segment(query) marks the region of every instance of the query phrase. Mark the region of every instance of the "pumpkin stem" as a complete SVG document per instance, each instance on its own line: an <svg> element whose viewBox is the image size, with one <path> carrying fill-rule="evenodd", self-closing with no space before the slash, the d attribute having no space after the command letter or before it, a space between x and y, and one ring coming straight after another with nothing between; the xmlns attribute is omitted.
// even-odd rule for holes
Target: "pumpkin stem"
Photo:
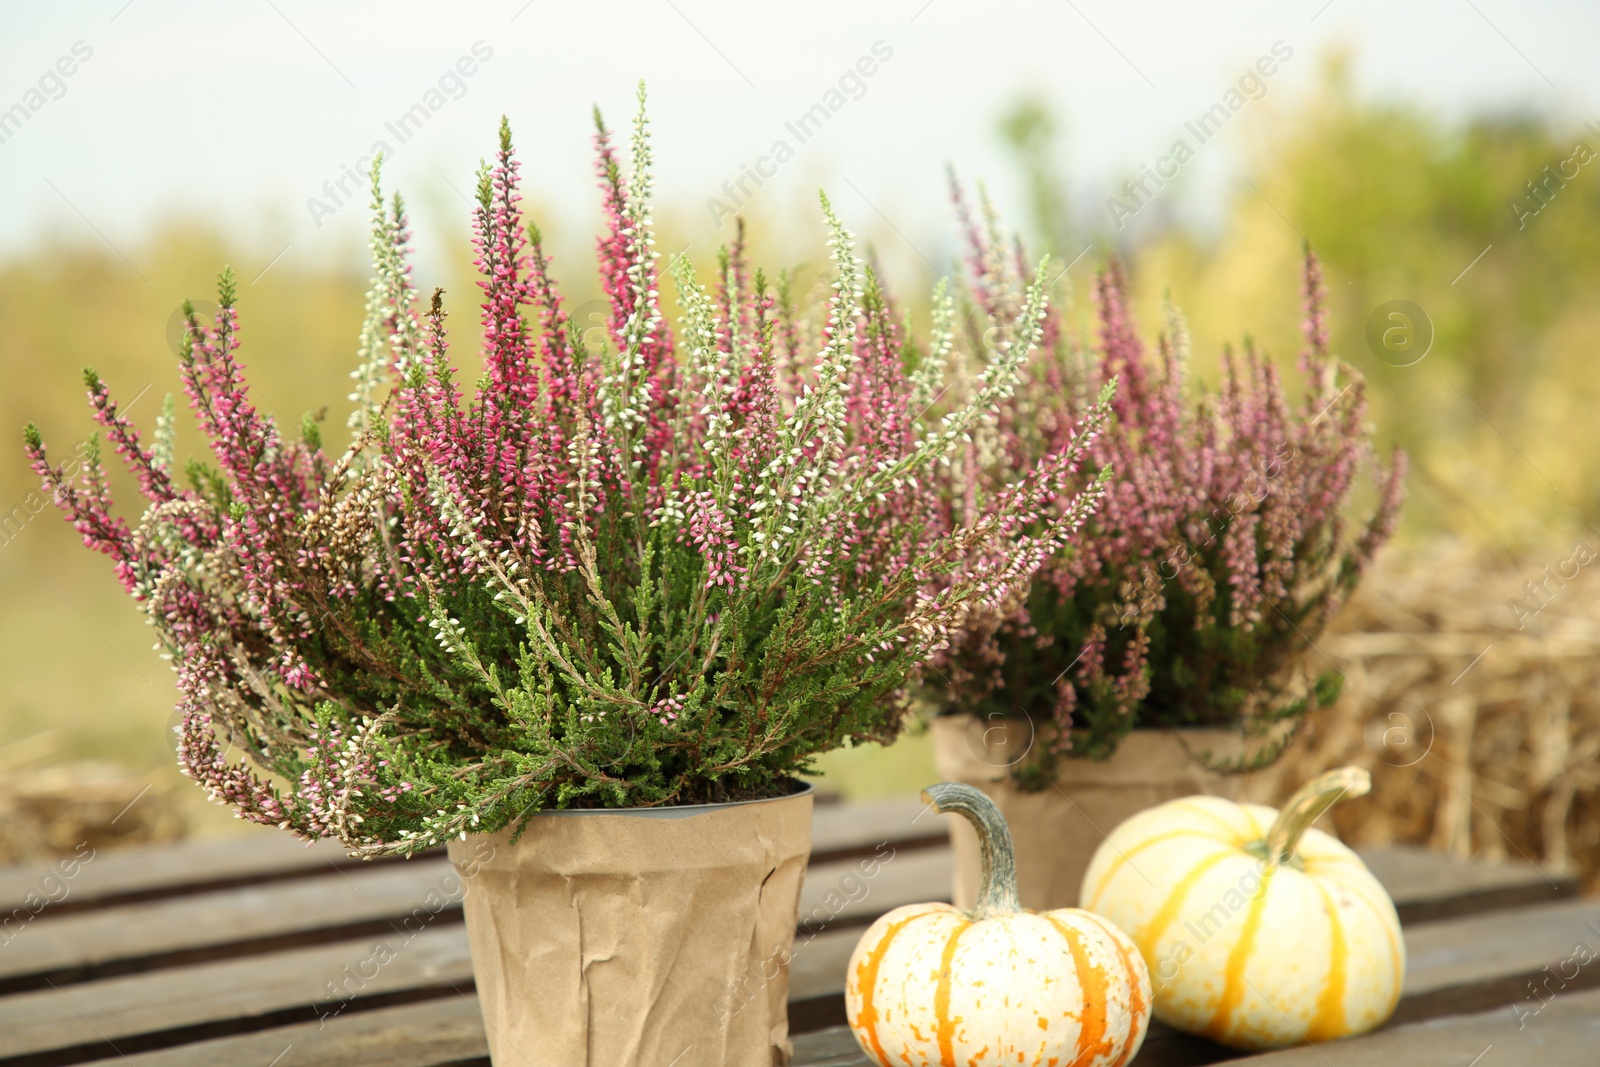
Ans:
<svg viewBox="0 0 1600 1067"><path fill-rule="evenodd" d="M977 831L981 852L980 882L976 905L970 914L975 921L995 916L1014 914L1021 910L1017 887L1013 843L1005 819L991 799L979 789L962 783L943 782L928 786L920 797L941 813L959 814L968 820Z"/></svg>
<svg viewBox="0 0 1600 1067"><path fill-rule="evenodd" d="M1345 767L1324 773L1302 786L1283 807L1265 838L1267 856L1270 862L1283 863L1291 859L1302 836L1317 818L1335 803L1347 796L1354 797L1365 795L1371 789L1371 777L1368 771L1355 767Z"/></svg>

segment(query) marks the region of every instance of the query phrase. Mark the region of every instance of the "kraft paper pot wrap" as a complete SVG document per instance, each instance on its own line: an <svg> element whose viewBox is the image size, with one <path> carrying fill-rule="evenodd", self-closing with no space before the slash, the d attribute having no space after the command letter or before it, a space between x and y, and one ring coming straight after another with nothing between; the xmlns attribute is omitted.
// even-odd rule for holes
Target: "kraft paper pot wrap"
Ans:
<svg viewBox="0 0 1600 1067"><path fill-rule="evenodd" d="M788 969L810 843L812 797L809 788L788 797L740 804L548 813L535 817L515 845L510 830L451 842L448 852L466 887L464 905L476 983L495 1067L782 1067L791 1055L786 1013Z"/></svg>
<svg viewBox="0 0 1600 1067"><path fill-rule="evenodd" d="M1077 906L1083 875L1104 834L1137 812L1178 797L1203 793L1236 799L1243 781L1239 776L1219 775L1196 762L1191 753L1209 752L1217 760L1231 759L1243 752L1244 740L1237 731L1211 729L1135 730L1126 737L1109 760L1064 759L1054 786L1035 793L1020 790L1010 778L1012 767L1025 756L1034 736L1026 719L984 720L969 714L936 717L932 723L936 767L943 780L965 782L981 789L1000 807L1013 837L1020 899L1023 907L1036 911ZM976 903L979 857L977 836L966 820L950 819L955 868L952 902L966 910Z"/></svg>

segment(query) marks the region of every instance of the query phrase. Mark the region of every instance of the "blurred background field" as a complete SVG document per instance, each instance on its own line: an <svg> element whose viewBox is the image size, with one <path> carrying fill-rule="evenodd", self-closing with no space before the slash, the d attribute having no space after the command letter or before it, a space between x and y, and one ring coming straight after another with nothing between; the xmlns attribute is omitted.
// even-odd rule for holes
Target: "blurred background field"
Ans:
<svg viewBox="0 0 1600 1067"><path fill-rule="evenodd" d="M1013 191L1006 220L1072 270L1062 280L1082 329L1092 273L1113 253L1128 260L1150 338L1167 298L1188 316L1200 382L1213 373L1222 344L1248 336L1276 358L1292 381L1300 317L1296 262L1305 241L1324 257L1335 349L1366 377L1379 444L1412 453L1411 493L1398 541L1327 648L1364 681L1315 722L1292 766L1350 758L1394 773L1385 806L1351 807L1349 833L1582 864L1600 841L1593 762L1600 718L1582 656L1550 652L1561 633L1586 642L1596 613L1594 583L1546 581L1579 540L1600 552L1593 502L1600 449L1600 129L1526 110L1448 116L1353 89L1346 58L1330 53L1310 91L1272 96L1229 129L1240 163L1212 213L1177 210L1197 191L1178 179L1125 227L1074 176L1070 116L1040 97L1021 97L992 121L1009 169L984 176ZM282 255L203 214L164 221L119 251L79 228L46 234L0 258L0 425L16 433L0 464L0 825L0 857L68 847L55 840L94 828L106 840L233 832L235 825L171 769L172 685L135 608L52 508L45 508L21 457L20 426L35 420L58 457L70 453L90 430L78 368L93 365L145 425L176 385L169 326L182 298L209 296L217 269L231 262L241 277L244 354L260 405L289 425L326 404L337 448L366 284L357 242L339 256ZM419 238L435 248L417 282L447 288L460 360L470 368L475 307L465 206L443 183L417 189ZM893 289L922 322L922 297L954 247L954 219L924 219L911 238L938 253L928 258L884 217L858 210L846 221L883 253ZM908 792L934 779L927 739L915 732L891 749L838 752L822 761L825 788L859 797ZM746 210L756 262L814 279L822 256L810 203L769 197ZM574 307L595 298L591 236L599 219L533 203ZM1444 743L1422 764L1406 764L1371 726L1406 700L1425 700ZM1369 319L1395 299L1421 308L1432 343L1420 360L1369 345ZM704 265L720 239L698 201L668 200L660 206L663 249L691 245ZM1385 653L1350 636L1360 631L1457 634L1455 642L1394 639ZM1466 805L1415 803L1424 771L1469 799ZM1468 701L1494 729L1467 730L1460 694L1498 686ZM1402 694L1395 679L1435 687L1426 699ZM1478 676L1451 681L1488 644ZM180 419L179 451L195 446L193 424ZM1282 773L1255 786L1263 797L1278 792Z"/></svg>

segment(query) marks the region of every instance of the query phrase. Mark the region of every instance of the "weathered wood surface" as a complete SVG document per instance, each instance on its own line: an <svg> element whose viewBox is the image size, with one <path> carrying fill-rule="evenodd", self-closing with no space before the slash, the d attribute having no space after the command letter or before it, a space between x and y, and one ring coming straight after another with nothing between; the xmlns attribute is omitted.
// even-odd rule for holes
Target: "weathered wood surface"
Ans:
<svg viewBox="0 0 1600 1067"><path fill-rule="evenodd" d="M377 1003L437 998L472 988L470 955L460 927L424 931L409 940L399 937L296 949L263 957L228 960L13 994L0 999L0 1063L10 1063L14 1057L70 1048L84 1060L179 1043L222 1033L339 1017Z"/></svg>
<svg viewBox="0 0 1600 1067"><path fill-rule="evenodd" d="M1577 874L1545 872L1523 861L1492 864L1455 859L1407 845L1386 849L1361 853L1366 864L1391 893L1402 923L1411 924L1503 908L1514 908L1573 897L1580 889Z"/></svg>
<svg viewBox="0 0 1600 1067"><path fill-rule="evenodd" d="M1248 1060L1250 1067L1593 1067L1600 1062L1600 991L1555 994L1536 1016L1520 1016L1505 1006L1481 1013L1437 1019L1427 1022L1390 1028L1361 1038L1311 1047L1286 1050Z"/></svg>
<svg viewBox="0 0 1600 1067"><path fill-rule="evenodd" d="M284 833L263 830L238 838L159 845L124 851L101 851L76 864L76 872L64 877L58 863L0 867L0 915L25 907L30 895L49 897L60 894L52 888L51 877L64 886L65 896L51 902L47 911L52 917L112 904L212 891L231 886L273 883L368 865L348 857L336 843L326 841L307 844Z"/></svg>
<svg viewBox="0 0 1600 1067"><path fill-rule="evenodd" d="M1537 1008L1542 997L1600 986L1600 899L1587 898L1519 909L1492 912L1426 924L1405 931L1408 959L1406 995L1396 1014L1398 1022L1482 1010L1497 1005L1521 1004L1526 1011ZM1594 1063L1600 1066L1600 1052L1597 1048Z"/></svg>
<svg viewBox="0 0 1600 1067"><path fill-rule="evenodd" d="M483 1021L475 998L470 992L426 1002L348 1014L334 1024L300 1023L260 1032L204 1040L184 1046L131 1055L117 1062L136 1067L430 1067L489 1067Z"/></svg>
<svg viewBox="0 0 1600 1067"><path fill-rule="evenodd" d="M837 802L817 804L814 809L812 853L814 861L829 861L873 855L885 843L898 851L932 847L945 848L948 844L948 828L942 817L917 798L906 798L845 804Z"/></svg>
<svg viewBox="0 0 1600 1067"><path fill-rule="evenodd" d="M1365 1037L1233 1060L1257 1067L1593 1067L1600 1059L1600 990L1552 996L1536 1014L1519 1017L1507 1008L1389 1028ZM129 1067L214 1067L221 1064L254 1064L286 1067L487 1067L486 1047L475 999L465 994L420 1004L353 1014L326 1028L307 1023L126 1057ZM872 1067L844 1027L798 1035L795 1040L795 1067ZM1181 1067L1218 1062L1213 1058L1185 1057L1183 1037L1157 1027L1134 1062L1134 1067Z"/></svg>
<svg viewBox="0 0 1600 1067"><path fill-rule="evenodd" d="M418 927L461 921L461 886L446 862L429 860L403 864L386 864L363 870L333 871L321 876L86 910L40 922L21 931L6 951L0 952L0 992L9 992L219 959L236 958L325 942L392 934L396 925Z"/></svg>
<svg viewBox="0 0 1600 1067"><path fill-rule="evenodd" d="M0 1065L80 1063L124 1058L140 1067L234 1063L297 1067L356 1063L381 1067L458 1067L488 1063L459 906L460 887L440 855L368 865L349 859L331 845L306 846L276 835L99 855L52 888L59 900L37 907L46 867L0 870L0 901L25 909L0 938ZM1586 967L1572 962L1580 941L1600 955L1600 902L1572 900L1576 884L1521 864L1490 867L1405 849L1366 857L1400 909L1412 963L1397 1022L1379 1035L1307 1051L1367 1056L1363 1042L1401 1040L1433 1018L1497 1006L1506 1019L1541 1008L1528 983L1542 981L1555 997L1525 1029L1544 1029L1559 1043L1579 1026L1556 1006L1586 1000L1600 980L1600 959ZM791 1024L796 1036L796 1067L864 1065L843 1022L842 986L847 958L866 923L898 904L946 897L951 864L943 818L910 798L867 805L818 805L791 977ZM1240 1055L1157 1026L1136 1067L1186 1067ZM1567 1061L1546 1058L1484 1061L1543 1065ZM1391 1060L1334 1058L1335 1067Z"/></svg>

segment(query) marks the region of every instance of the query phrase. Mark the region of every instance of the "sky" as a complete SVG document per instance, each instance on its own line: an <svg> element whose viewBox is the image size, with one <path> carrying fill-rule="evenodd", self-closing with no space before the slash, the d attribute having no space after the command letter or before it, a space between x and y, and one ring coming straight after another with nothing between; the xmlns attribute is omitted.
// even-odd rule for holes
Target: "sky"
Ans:
<svg viewBox="0 0 1600 1067"><path fill-rule="evenodd" d="M391 154L387 183L422 192L422 210L464 221L477 160L492 149L499 115L510 116L531 197L560 222L594 217L590 106L600 105L614 129L627 127L638 80L648 82L659 198L704 206L706 233L723 235L727 211L758 199L804 212L816 187L826 185L848 226L895 235L905 254L937 259L946 165L992 180L1000 204L1021 211L995 118L1024 91L1042 94L1064 116L1074 199L1097 206L1162 153L1266 55L1279 57L1240 113L1288 101L1312 88L1329 49L1349 48L1356 87L1366 96L1404 98L1451 119L1481 110L1529 110L1562 122L1600 121L1600 69L1591 52L1600 35L1600 5L1522 0L1422 0L1402 6L1364 0L1219 4L906 0L763 5L687 0L584 4L529 0L454 5L247 0L225 4L158 0L96 0L55 5L10 3L0 58L0 255L64 237L105 242L138 271L139 242L163 219L198 215L224 221L259 250L260 270L289 255L322 260L359 250L365 213L352 176L381 141ZM1226 181L1247 147L1246 122L1198 150L1191 181L1204 191Z"/></svg>

